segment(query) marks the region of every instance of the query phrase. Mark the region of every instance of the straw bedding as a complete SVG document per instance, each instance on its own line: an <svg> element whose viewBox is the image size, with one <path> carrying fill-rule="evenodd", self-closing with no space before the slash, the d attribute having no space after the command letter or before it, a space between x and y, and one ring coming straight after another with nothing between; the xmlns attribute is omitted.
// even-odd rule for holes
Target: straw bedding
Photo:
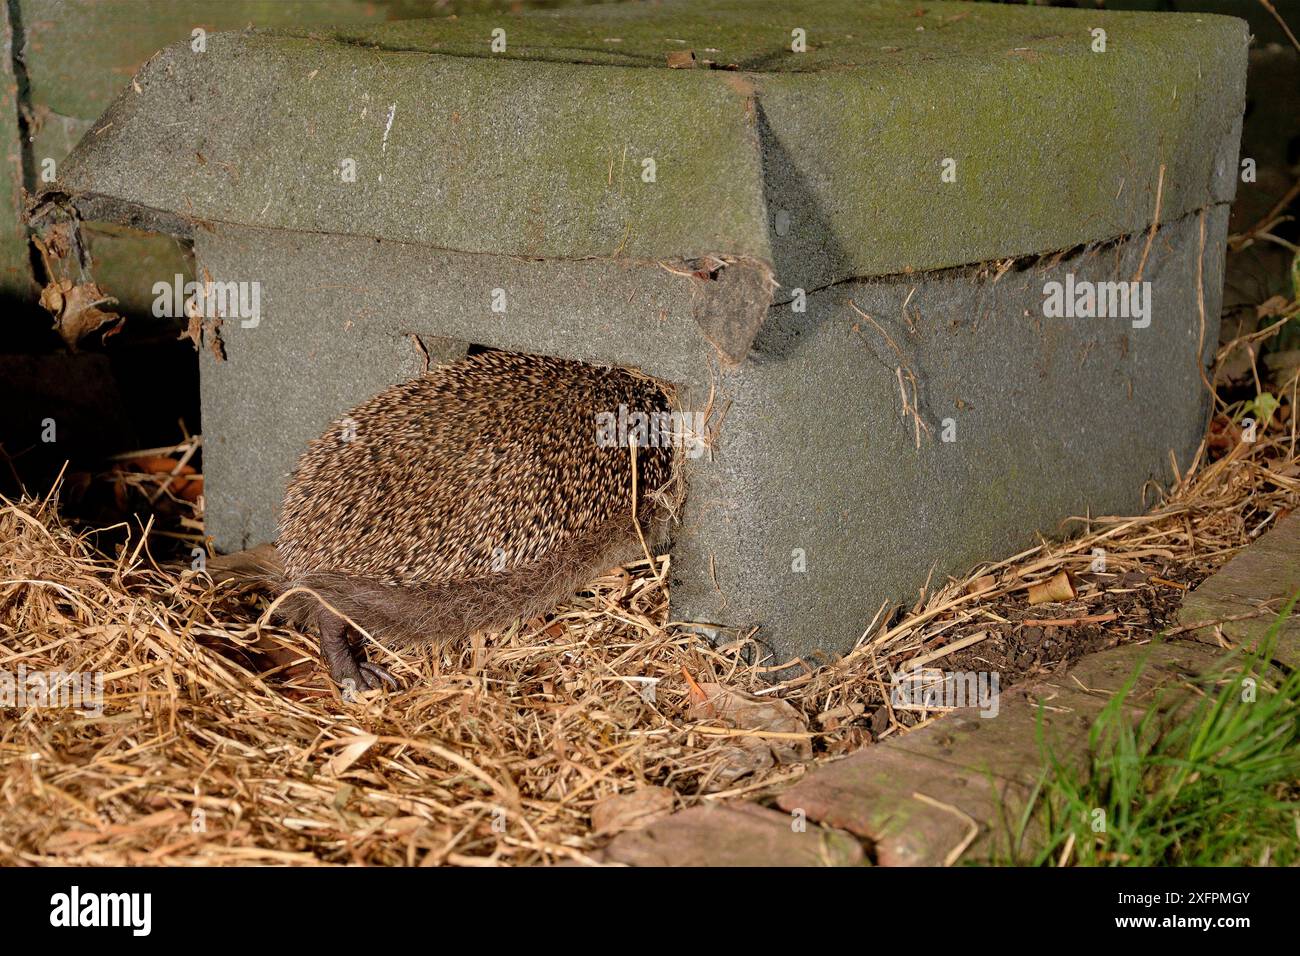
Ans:
<svg viewBox="0 0 1300 956"><path fill-rule="evenodd" d="M453 647L416 649L383 658L404 688L345 702L318 665L312 636L279 624L265 613L273 596L256 584L163 561L167 543L196 538L200 507L153 474L113 473L119 487L174 506L157 520L96 530L62 518L57 495L0 502L0 671L103 673L102 713L74 708L10 708L0 724L0 862L8 864L544 864L593 862L612 833L632 822L626 806L654 813L743 794L761 799L814 764L916 726L937 714L891 707L887 676L907 661L1001 672L1004 688L1019 675L1054 668L1088 650L1148 638L1168 624L1181 596L1300 501L1294 401L1290 399L1255 443L1241 442L1233 408L1221 407L1193 469L1145 515L1081 519L1066 537L926 589L908 608L882 608L853 652L837 662L772 685L765 674L790 662L751 659L744 643L714 648L667 618L667 556L608 572L553 613ZM1059 575L1069 570L1076 596L1068 602L1029 605L1028 587ZM1092 567L1097 546L1108 556L1104 572ZM189 461L192 443L170 457Z"/></svg>

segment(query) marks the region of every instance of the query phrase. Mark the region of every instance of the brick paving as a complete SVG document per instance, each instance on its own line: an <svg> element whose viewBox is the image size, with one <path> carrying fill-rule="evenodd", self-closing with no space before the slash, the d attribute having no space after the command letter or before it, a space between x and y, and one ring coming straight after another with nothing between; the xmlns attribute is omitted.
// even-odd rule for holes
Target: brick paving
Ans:
<svg viewBox="0 0 1300 956"><path fill-rule="evenodd" d="M781 812L748 804L694 807L617 837L605 851L605 860L636 865L855 865L866 861L863 845L880 866L920 866L985 861L1008 852L1008 821L1023 809L1044 766L1043 743L1066 764L1086 765L1089 728L1104 706L1137 674L1124 705L1135 721L1150 706L1164 712L1193 702L1186 685L1218 672L1227 653L1219 637L1234 644L1258 642L1288 598L1300 589L1300 516L1299 512L1283 519L1186 597L1172 639L1119 647L1087 656L1063 674L1029 681L1001 693L996 716L981 716L978 707L960 708L917 730L865 748L845 758L815 768L775 798ZM1281 633L1272 660L1294 667L1300 659L1300 618L1293 618ZM1021 852L1031 848L1037 832L1031 826L1022 837Z"/></svg>

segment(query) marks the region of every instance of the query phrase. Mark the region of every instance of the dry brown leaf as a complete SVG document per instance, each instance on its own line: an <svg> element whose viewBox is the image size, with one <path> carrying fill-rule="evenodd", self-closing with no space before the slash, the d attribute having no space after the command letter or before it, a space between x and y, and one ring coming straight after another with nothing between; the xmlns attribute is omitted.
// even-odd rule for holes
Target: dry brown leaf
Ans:
<svg viewBox="0 0 1300 956"><path fill-rule="evenodd" d="M208 340L208 347L214 358L220 361L225 361L226 357L223 340L220 331L223 321L219 318L214 318L207 321L204 325L204 333Z"/></svg>
<svg viewBox="0 0 1300 956"><path fill-rule="evenodd" d="M344 773L372 747L378 740L378 736L371 734L365 734L357 736L342 738L335 743L345 744L342 750L333 756L329 763L329 769L336 776Z"/></svg>
<svg viewBox="0 0 1300 956"><path fill-rule="evenodd" d="M669 51L666 56L668 68L676 69L687 69L696 67L696 58L693 50Z"/></svg>
<svg viewBox="0 0 1300 956"><path fill-rule="evenodd" d="M1049 580L1029 586L1028 597L1030 605L1052 602L1062 602L1072 600L1078 595L1068 571L1061 570Z"/></svg>
<svg viewBox="0 0 1300 956"><path fill-rule="evenodd" d="M126 464L136 470L154 474L170 474L175 470L177 475L190 475L195 473L195 468L188 464L184 464L177 468L178 463L177 459L162 455L157 455L128 459Z"/></svg>
<svg viewBox="0 0 1300 956"><path fill-rule="evenodd" d="M689 718L714 724L721 723L742 731L755 731L751 737L741 734L728 741L729 755L716 779L720 783L727 784L744 775L777 764L806 762L813 758L810 737L780 737L767 734L807 734L808 727L803 715L786 701L771 697L754 697L721 683L701 682L697 686L704 699L696 699L694 693L688 712Z"/></svg>
<svg viewBox="0 0 1300 956"><path fill-rule="evenodd" d="M708 700L708 696L698 683L692 678L685 666L681 666L682 674L688 685L688 697L692 706L704 704Z"/></svg>
<svg viewBox="0 0 1300 956"><path fill-rule="evenodd" d="M189 339L193 344L196 351L200 350L202 343L203 325L203 321L201 316L197 314L190 314L187 319L187 326L178 337L178 340Z"/></svg>
<svg viewBox="0 0 1300 956"><path fill-rule="evenodd" d="M718 761L713 775L702 788L706 792L716 792L730 787L738 780L752 774L759 774L776 766L776 761L771 748L764 746L761 740L748 739L719 748L716 752Z"/></svg>
<svg viewBox="0 0 1300 956"><path fill-rule="evenodd" d="M65 293L71 290L73 283L69 280L65 279L57 282L52 281L43 288L39 299L40 305L57 317L63 310Z"/></svg>
<svg viewBox="0 0 1300 956"><path fill-rule="evenodd" d="M192 503L197 501L203 493L204 487L204 478L200 476L182 481L178 480L173 482L173 490L176 495Z"/></svg>
<svg viewBox="0 0 1300 956"><path fill-rule="evenodd" d="M690 717L701 720L714 719L724 721L738 728L783 733L807 732L807 726L802 715L789 703L778 698L752 696L725 684L701 681L697 686L704 696L703 700L691 702Z"/></svg>
<svg viewBox="0 0 1300 956"><path fill-rule="evenodd" d="M69 280L63 279L46 285L40 296L40 304L54 315L56 329L69 347L74 348L83 336L114 320L120 321L122 317L117 313L100 309L101 305L116 304L117 300L107 294L93 282L75 285Z"/></svg>

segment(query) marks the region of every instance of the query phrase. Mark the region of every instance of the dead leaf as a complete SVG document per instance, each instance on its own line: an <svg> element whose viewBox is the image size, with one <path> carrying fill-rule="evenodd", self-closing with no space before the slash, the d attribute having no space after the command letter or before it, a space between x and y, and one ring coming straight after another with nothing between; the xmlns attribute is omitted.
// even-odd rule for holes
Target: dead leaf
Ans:
<svg viewBox="0 0 1300 956"><path fill-rule="evenodd" d="M119 315L114 323L102 333L100 338L101 344L105 343L108 339L118 334L124 327L126 321L125 317Z"/></svg>
<svg viewBox="0 0 1300 956"><path fill-rule="evenodd" d="M1225 415L1219 414L1211 423L1207 444L1210 450L1220 452L1226 452L1241 442L1241 429L1230 421Z"/></svg>
<svg viewBox="0 0 1300 956"><path fill-rule="evenodd" d="M373 746L378 740L378 736L371 734L365 734L341 739L336 744L345 744L341 750L330 759L329 768L332 773L337 776L343 774Z"/></svg>
<svg viewBox="0 0 1300 956"><path fill-rule="evenodd" d="M197 314L189 314L187 321L187 326L178 337L179 341L187 338L192 341L196 352L201 348L202 342L203 325L201 316Z"/></svg>
<svg viewBox="0 0 1300 956"><path fill-rule="evenodd" d="M722 747L717 751L717 762L715 771L708 779L706 790L712 792L729 788L738 780L746 776L768 770L777 764L772 751L758 742L750 740Z"/></svg>
<svg viewBox="0 0 1300 956"><path fill-rule="evenodd" d="M1030 605L1052 602L1062 602L1074 599L1078 595L1068 571L1062 570L1047 581L1031 585L1028 592L1028 598Z"/></svg>
<svg viewBox="0 0 1300 956"><path fill-rule="evenodd" d="M58 282L51 281L43 288L39 300L41 306L57 317L63 310L65 292L71 289L73 284L70 280L65 279Z"/></svg>
<svg viewBox="0 0 1300 956"><path fill-rule="evenodd" d="M807 725L802 715L787 701L773 697L757 697L720 683L702 682L695 685L704 698L692 701L688 715L696 720L715 719L728 723L737 728L782 733L807 733Z"/></svg>
<svg viewBox="0 0 1300 956"><path fill-rule="evenodd" d="M41 291L40 302L55 318L55 327L67 345L74 349L81 338L109 322L123 319L118 313L102 310L99 306L117 303L117 299L108 295L92 281L75 285L68 278L50 283Z"/></svg>
<svg viewBox="0 0 1300 956"><path fill-rule="evenodd" d="M693 50L670 51L666 55L667 63L668 67L673 69L694 68L696 65L696 58Z"/></svg>
<svg viewBox="0 0 1300 956"><path fill-rule="evenodd" d="M691 676L684 665L682 667L682 673L688 685L688 695L693 705L704 702L708 699L707 695L701 687Z"/></svg>
<svg viewBox="0 0 1300 956"><path fill-rule="evenodd" d="M208 337L209 350L218 361L226 361L226 356L220 330L223 320L219 318L213 318L204 324L204 334Z"/></svg>
<svg viewBox="0 0 1300 956"><path fill-rule="evenodd" d="M57 271L54 267L55 261L66 258L71 250L71 238L72 226L68 223L64 222L53 226L46 230L44 236L33 236L32 240L40 253L46 269L46 274L52 276L56 275Z"/></svg>
<svg viewBox="0 0 1300 956"><path fill-rule="evenodd" d="M191 503L195 503L203 493L204 487L204 479L200 476L185 481L179 488L175 489L176 495Z"/></svg>
<svg viewBox="0 0 1300 956"><path fill-rule="evenodd" d="M675 793L666 787L648 787L635 791L611 795L601 800L592 808L591 819L593 830L598 834L607 834L641 828L670 814L674 808Z"/></svg>
<svg viewBox="0 0 1300 956"><path fill-rule="evenodd" d="M722 684L704 682L694 685L688 715L690 719L721 723L741 731L755 731L753 736L741 734L727 741L722 768L717 775L718 781L725 784L747 774L777 764L806 762L812 759L811 739L806 736L781 737L780 734L807 734L808 726L802 714L786 701L770 697L755 697Z"/></svg>
<svg viewBox="0 0 1300 956"><path fill-rule="evenodd" d="M129 459L124 464L136 470L152 474L170 474L175 470L178 475L187 475L196 473L194 467L187 464L179 465L177 459L161 455L156 455Z"/></svg>

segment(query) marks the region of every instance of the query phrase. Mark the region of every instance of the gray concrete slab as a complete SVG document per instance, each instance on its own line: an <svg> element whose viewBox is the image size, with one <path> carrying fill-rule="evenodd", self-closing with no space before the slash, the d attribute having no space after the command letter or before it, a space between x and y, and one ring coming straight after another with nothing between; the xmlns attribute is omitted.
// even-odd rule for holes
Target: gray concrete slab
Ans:
<svg viewBox="0 0 1300 956"><path fill-rule="evenodd" d="M1163 226L1146 261L1144 276L1152 285L1152 315L1145 329L1124 318L1045 318L1042 313L1046 282L1128 280L1136 273L1146 242L1138 238L983 279L977 274L931 275L840 284L810 297L806 315L774 305L746 364L719 377L719 399L731 401L712 463L692 465L682 534L675 543L673 601L693 619L754 626L779 661L819 651L834 655L851 647L883 602L911 602L933 569L934 581L1031 544L1036 532L1061 535L1066 516L1140 511L1152 499L1146 482L1169 482L1174 460L1185 470L1201 439L1209 406L1200 371L1217 341L1226 206ZM905 412L899 378L920 419ZM1204 288L1204 325L1198 303L1198 277Z"/></svg>

